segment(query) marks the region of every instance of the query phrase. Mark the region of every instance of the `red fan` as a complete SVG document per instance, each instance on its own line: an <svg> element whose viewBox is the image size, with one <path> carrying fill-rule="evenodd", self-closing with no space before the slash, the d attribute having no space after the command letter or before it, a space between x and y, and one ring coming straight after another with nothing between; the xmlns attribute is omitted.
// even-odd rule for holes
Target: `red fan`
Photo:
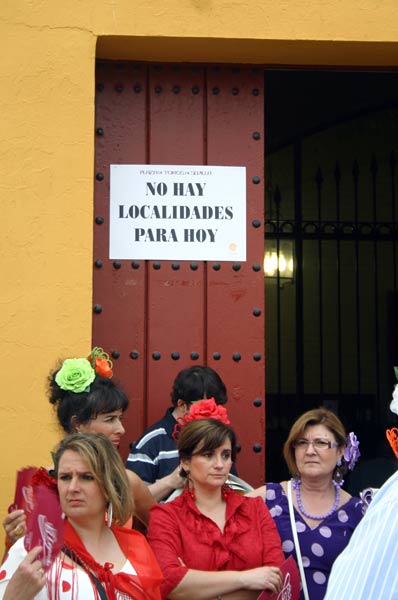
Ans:
<svg viewBox="0 0 398 600"><path fill-rule="evenodd" d="M34 546L42 546L42 551L38 558L42 561L43 568L48 569L61 549L63 544L64 532L64 522L58 496L56 489L49 487L45 481L40 480L33 483L33 510L28 514L27 523L27 529L24 541L25 549L29 552Z"/></svg>
<svg viewBox="0 0 398 600"><path fill-rule="evenodd" d="M33 497L32 477L36 473L37 469L36 467L27 467L17 472L15 496L14 499L14 503L9 506L8 511L9 513L18 509L23 509L27 515L32 511L34 506Z"/></svg>
<svg viewBox="0 0 398 600"><path fill-rule="evenodd" d="M268 591L263 591L259 596L257 600L267 600L272 598L272 600L298 600L300 593L300 577L297 565L292 556L290 556L280 567L282 574L282 588L278 595L272 593Z"/></svg>

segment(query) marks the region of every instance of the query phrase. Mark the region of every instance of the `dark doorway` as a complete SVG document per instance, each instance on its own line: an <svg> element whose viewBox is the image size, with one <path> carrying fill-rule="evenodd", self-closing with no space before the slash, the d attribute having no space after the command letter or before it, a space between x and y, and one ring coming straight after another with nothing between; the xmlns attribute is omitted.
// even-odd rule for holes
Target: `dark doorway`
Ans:
<svg viewBox="0 0 398 600"><path fill-rule="evenodd" d="M398 73L291 71L266 71L265 78L266 165L265 230L265 247L268 257L285 255L279 269L269 265L265 280L266 313L267 449L267 481L278 481L288 476L282 456L283 443L295 418L305 410L323 405L337 412L349 431L354 430L361 442L362 464L347 480L348 488L355 492L368 485L377 486L394 470L393 456L385 438L385 429L397 423L389 408L394 379L393 367L398 363L397 330L398 299L397 280L397 239Z"/></svg>

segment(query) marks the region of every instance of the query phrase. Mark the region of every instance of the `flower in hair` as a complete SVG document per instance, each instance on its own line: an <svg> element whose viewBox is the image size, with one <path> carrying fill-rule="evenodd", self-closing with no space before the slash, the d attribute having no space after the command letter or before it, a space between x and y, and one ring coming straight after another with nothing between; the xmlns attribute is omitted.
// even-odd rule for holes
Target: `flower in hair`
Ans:
<svg viewBox="0 0 398 600"><path fill-rule="evenodd" d="M221 405L217 405L214 398L210 398L191 403L189 412L177 420L179 421L175 426L172 436L174 440L177 440L180 433L183 428L187 423L201 419L214 419L220 421L225 424L230 424L226 409Z"/></svg>
<svg viewBox="0 0 398 600"><path fill-rule="evenodd" d="M398 415L398 384L396 384L392 395L392 400L390 404L390 410L394 413ZM398 367L394 367L394 370L396 378L398 379Z"/></svg>
<svg viewBox="0 0 398 600"><path fill-rule="evenodd" d="M111 378L113 374L112 368L113 364L108 355L101 347L94 347L87 358L76 358L64 360L61 368L55 376L55 380L61 389L75 393L90 392L90 384L94 381L96 374L102 377Z"/></svg>
<svg viewBox="0 0 398 600"><path fill-rule="evenodd" d="M393 451L396 458L398 458L398 427L393 427L386 430L386 436L389 443ZM394 413L398 415L398 384L395 384L392 396L392 400L390 404L390 410ZM394 367L394 371L396 379L398 380L398 367Z"/></svg>
<svg viewBox="0 0 398 600"><path fill-rule="evenodd" d="M59 387L64 390L78 393L90 390L90 384L94 381L96 373L94 369L86 358L73 358L64 360L61 369L56 373L55 380Z"/></svg>
<svg viewBox="0 0 398 600"><path fill-rule="evenodd" d="M398 427L394 427L386 430L386 436L389 443L393 451L396 458L398 459Z"/></svg>
<svg viewBox="0 0 398 600"><path fill-rule="evenodd" d="M349 470L353 470L357 461L360 456L359 446L359 442L356 435L352 432L350 432L346 440L346 447L344 453L344 459L346 462Z"/></svg>
<svg viewBox="0 0 398 600"><path fill-rule="evenodd" d="M87 359L95 370L97 374L103 377L107 378L111 378L113 374L112 368L113 364L109 356L103 349L99 347L94 347Z"/></svg>
<svg viewBox="0 0 398 600"><path fill-rule="evenodd" d="M226 409L221 405L217 405L214 399L215 398L211 398L198 401L191 404L189 412L182 418L185 423L196 420L201 419L208 418L212 418L220 421L225 424L230 424L227 413Z"/></svg>

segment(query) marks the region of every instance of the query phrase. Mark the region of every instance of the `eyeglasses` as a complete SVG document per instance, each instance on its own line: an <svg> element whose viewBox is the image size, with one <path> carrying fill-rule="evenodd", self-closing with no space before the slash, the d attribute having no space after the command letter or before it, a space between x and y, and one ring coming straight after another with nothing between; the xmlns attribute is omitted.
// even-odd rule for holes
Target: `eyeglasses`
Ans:
<svg viewBox="0 0 398 600"><path fill-rule="evenodd" d="M338 447L339 446L338 442L333 442L320 439L311 440L303 439L298 439L293 442L292 445L293 448L301 450L307 450L308 446L312 445L315 450L324 450Z"/></svg>

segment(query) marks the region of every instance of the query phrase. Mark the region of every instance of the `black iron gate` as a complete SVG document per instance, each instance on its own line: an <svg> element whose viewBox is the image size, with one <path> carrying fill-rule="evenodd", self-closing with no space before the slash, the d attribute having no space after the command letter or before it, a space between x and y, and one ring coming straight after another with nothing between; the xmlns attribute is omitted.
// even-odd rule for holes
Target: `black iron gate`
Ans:
<svg viewBox="0 0 398 600"><path fill-rule="evenodd" d="M281 453L283 442L294 419L307 409L324 405L337 412L349 430L355 430L361 441L363 458L371 459L380 454L380 443L389 452L384 436L385 426L391 426L392 416L388 409L394 378L393 368L398 358L397 226L396 185L396 146L386 137L381 143L374 144L370 135L368 147L357 147L357 132L342 151L343 157L337 160L334 153L344 147L333 140L332 149L322 155L323 140L330 144L330 133L324 131L297 139L290 145L266 156L266 201L265 252L278 257L266 275L267 436L267 481L278 480L287 475ZM397 119L398 110L390 110L388 114L369 117L372 127L379 120L381 128ZM293 272L286 267L292 259ZM367 119L361 115L363 128Z"/></svg>

